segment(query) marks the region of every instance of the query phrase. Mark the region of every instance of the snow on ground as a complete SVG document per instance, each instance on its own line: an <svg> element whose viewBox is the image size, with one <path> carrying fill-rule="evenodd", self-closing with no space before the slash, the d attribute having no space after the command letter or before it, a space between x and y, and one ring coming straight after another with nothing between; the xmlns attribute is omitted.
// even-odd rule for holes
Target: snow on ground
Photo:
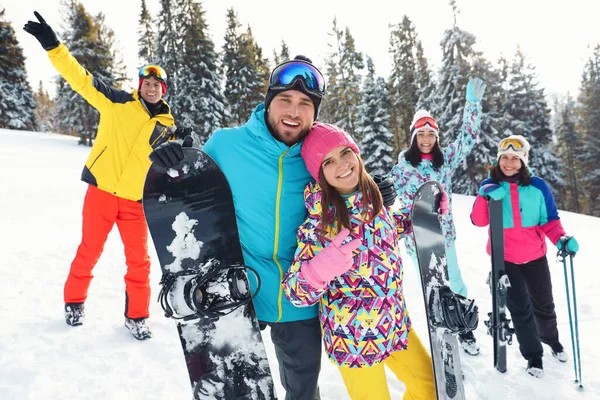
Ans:
<svg viewBox="0 0 600 400"><path fill-rule="evenodd" d="M155 337L142 343L134 339L123 326L125 264L122 245L116 228L110 235L103 254L94 271L95 275L86 304L87 320L82 327L72 328L64 323L62 291L69 267L80 240L82 201L87 186L78 179L90 148L77 145L77 139L60 135L0 130L0 272L0 399L191 399L191 393L185 365L174 322L164 317L159 304L153 300L159 291L160 270L153 248L151 282L153 293L150 322ZM566 212L560 212L566 231L576 236L582 249L575 259L584 391L580 392L572 382L574 375L572 361L562 365L550 355L549 348L545 347L545 376L539 380L525 373L525 362L520 356L517 342L508 348L508 372L502 375L492 367L492 338L487 336L483 322L491 306L491 297L485 280L490 267L489 257L485 254L486 229L472 226L468 216L474 198L454 194L454 212L457 223L459 260L464 278L470 290L469 296L477 299L481 317L476 333L481 345L481 353L478 357L462 356L467 399L600 399L600 379L593 372L600 364L600 347L594 342L600 323L592 308L599 302L600 271L594 249L599 244L600 219ZM570 356L571 348L562 263L555 262L554 247L550 244L550 259L561 339ZM415 329L426 343L424 312L415 269L408 259L405 264L405 293ZM338 371L327 359L323 358L320 386L323 399L348 399ZM278 370L272 343L267 330L263 334L275 380L279 384ZM392 374L388 375L393 400L401 398L405 388ZM284 399L284 390L278 385L279 398Z"/></svg>

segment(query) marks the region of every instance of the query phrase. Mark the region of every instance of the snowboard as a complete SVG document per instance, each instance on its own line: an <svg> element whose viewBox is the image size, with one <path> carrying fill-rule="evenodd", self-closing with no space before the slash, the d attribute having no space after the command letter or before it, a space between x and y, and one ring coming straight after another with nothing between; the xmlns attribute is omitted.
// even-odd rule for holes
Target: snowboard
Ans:
<svg viewBox="0 0 600 400"><path fill-rule="evenodd" d="M510 286L510 283L504 269L504 258L503 221L502 200L494 200L490 198L489 203L491 254L491 271L488 282L492 296L492 312L487 314L489 318L485 323L488 329L488 334L493 337L493 357L494 367L503 374L507 369L506 345L512 343L512 335L515 331L510 326L510 321L506 316L506 301L507 291Z"/></svg>
<svg viewBox="0 0 600 400"><path fill-rule="evenodd" d="M248 282L248 272L260 282L251 268L245 266L237 226L232 194L225 176L216 163L204 152L195 148L183 148L184 159L177 167L168 169L152 164L146 176L143 195L144 212L162 271L161 289L159 299L167 317L175 319L191 383L194 399L275 399L276 396L268 362L253 304Z"/></svg>
<svg viewBox="0 0 600 400"><path fill-rule="evenodd" d="M429 181L421 186L414 197L412 211L412 226L421 278L428 325L429 337L437 395L438 400L454 399L464 400L465 396L460 359L460 346L456 336L443 326L443 318L441 309L442 298L450 289L447 267L444 238L441 226L439 207L440 200L443 190L440 184L434 181Z"/></svg>

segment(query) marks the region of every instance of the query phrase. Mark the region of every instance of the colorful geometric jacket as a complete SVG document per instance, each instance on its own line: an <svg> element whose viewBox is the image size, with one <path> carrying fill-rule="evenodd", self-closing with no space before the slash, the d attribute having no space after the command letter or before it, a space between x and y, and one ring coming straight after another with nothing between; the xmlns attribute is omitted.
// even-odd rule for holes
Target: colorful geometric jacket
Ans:
<svg viewBox="0 0 600 400"><path fill-rule="evenodd" d="M555 246L561 236L565 234L551 189L543 179L533 176L530 185L524 186L504 181L496 182L489 178L483 181L481 185L496 183L501 185L507 193L502 200L503 210L504 242L504 257L506 261L517 264L524 264L538 259L546 255L547 250L545 237L548 237ZM477 195L471 214L471 220L474 225L482 227L489 225L488 201L482 195ZM490 255L490 242L488 236L487 251Z"/></svg>
<svg viewBox="0 0 600 400"><path fill-rule="evenodd" d="M444 164L438 170L434 169L432 161L423 159L415 169L405 158L405 150L398 155L398 162L392 169L389 176L393 178L400 203L411 210L414 196L421 185L429 181L438 181L449 195L450 203L450 208L448 213L442 216L442 228L445 238L445 244L447 248L451 247L457 237L453 221L451 202L452 202L452 176L458 165L464 161L474 146L480 132L481 110L481 102L473 103L467 101L465 106L461 131L455 141L448 146L441 149L443 154ZM405 242L408 254L415 255L415 245L412 235L408 235Z"/></svg>
<svg viewBox="0 0 600 400"><path fill-rule="evenodd" d="M319 303L319 315L326 352L332 362L339 366L353 368L368 367L384 360L392 353L406 348L410 322L403 295L403 274L402 263L399 253L399 239L411 229L407 210L393 211L384 208L371 223L363 223L360 216L364 206L361 192L355 193L346 198L352 230L348 240L360 238L362 243L354 253L353 266L349 271L329 282L325 288L319 289L312 287L304 277L301 266L309 261L330 242L337 232L330 228L322 235L321 208L322 191L318 183L309 183L304 191L305 203L310 216L298 229L298 245L291 268L285 276L283 281L285 294L295 306L303 307Z"/></svg>

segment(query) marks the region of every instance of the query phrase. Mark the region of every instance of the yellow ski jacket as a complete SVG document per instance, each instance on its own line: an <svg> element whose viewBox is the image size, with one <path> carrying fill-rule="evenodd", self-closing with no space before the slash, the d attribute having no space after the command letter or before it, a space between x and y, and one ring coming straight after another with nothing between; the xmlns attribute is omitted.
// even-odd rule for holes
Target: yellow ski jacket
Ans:
<svg viewBox="0 0 600 400"><path fill-rule="evenodd" d="M145 178L151 163L148 157L152 150L168 140L174 139L175 125L168 104L164 101L160 112L153 117L140 99L138 91L128 92L109 87L94 77L76 61L64 45L59 46L47 52L51 62L65 80L70 84L71 88L82 96L91 105L99 111L100 117L96 139L81 176L82 180L118 197L135 201L141 200Z"/></svg>

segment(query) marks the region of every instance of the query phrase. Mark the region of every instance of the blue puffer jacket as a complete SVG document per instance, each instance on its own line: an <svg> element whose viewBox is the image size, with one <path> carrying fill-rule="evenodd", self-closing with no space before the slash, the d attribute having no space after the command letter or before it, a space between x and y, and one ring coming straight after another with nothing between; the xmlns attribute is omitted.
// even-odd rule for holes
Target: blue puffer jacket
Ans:
<svg viewBox="0 0 600 400"><path fill-rule="evenodd" d="M245 263L256 270L261 280L260 290L254 301L258 319L265 322L285 322L308 319L317 316L317 307L299 308L292 305L283 293L282 280L291 265L297 245L296 232L307 216L303 193L305 187L312 179L300 154L301 143L289 147L273 138L266 125L264 118L264 105L255 108L248 122L243 126L218 130L205 143L203 150L213 158L224 172L232 189L238 227ZM250 272L249 277L252 292L256 287L256 282Z"/></svg>

